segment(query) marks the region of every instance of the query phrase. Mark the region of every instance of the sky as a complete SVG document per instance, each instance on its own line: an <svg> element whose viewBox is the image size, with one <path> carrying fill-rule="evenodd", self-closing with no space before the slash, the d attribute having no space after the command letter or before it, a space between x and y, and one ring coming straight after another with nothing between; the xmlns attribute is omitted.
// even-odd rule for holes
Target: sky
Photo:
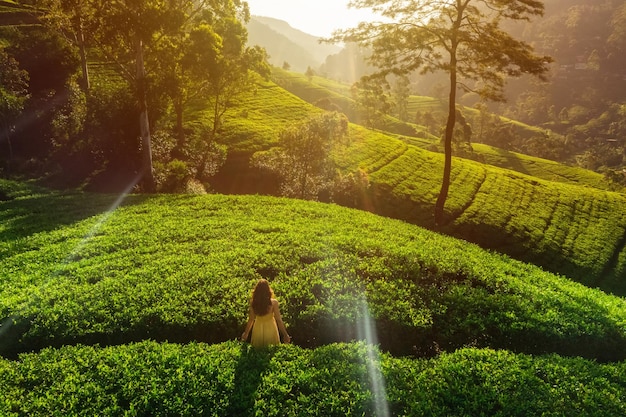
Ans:
<svg viewBox="0 0 626 417"><path fill-rule="evenodd" d="M277 18L285 21L295 28L309 34L321 37L328 37L335 30L355 27L359 22L376 20L375 16L368 10L363 9L359 10L346 8L349 0L246 0L249 5L252 15Z"/></svg>

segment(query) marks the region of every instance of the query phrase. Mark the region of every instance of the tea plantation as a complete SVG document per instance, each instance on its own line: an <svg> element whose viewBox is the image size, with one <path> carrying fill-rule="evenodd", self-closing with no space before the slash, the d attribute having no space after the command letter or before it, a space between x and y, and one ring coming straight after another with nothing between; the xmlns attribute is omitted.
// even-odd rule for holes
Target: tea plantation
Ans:
<svg viewBox="0 0 626 417"><path fill-rule="evenodd" d="M500 150L484 145L476 147L476 152L487 164L461 158L454 158L450 191L446 206L446 224L439 231L542 267L547 270L617 295L626 295L626 200L624 193L607 191L608 184L601 175L590 171ZM363 202L356 207L385 216L403 220L427 228L434 228L433 209L441 184L443 154L425 149L419 144L423 139L367 129L355 124L350 124L350 144L334 151L332 158L343 172L361 170L367 174L369 188L363 191ZM250 172L249 160L254 152L276 146L280 131L286 126L322 110L298 98L295 93L314 102L317 98L343 93L341 88L316 76L310 83L305 76L277 71L280 80L293 94L271 82L259 82L257 90L226 118L225 131L229 132L224 141L231 147L230 161L220 175L222 180L251 184L260 180ZM232 190L229 183L218 190L229 194ZM266 190L245 189L247 193L262 193ZM201 110L197 112L198 123L202 122Z"/></svg>
<svg viewBox="0 0 626 417"><path fill-rule="evenodd" d="M506 415L620 415L626 411L626 301L468 243L403 222L333 205L259 196L190 195L126 196L52 192L2 180L0 187L6 199L0 202L0 343L0 415ZM248 298L256 280L263 277L271 281L295 344L256 352L236 339L245 324Z"/></svg>

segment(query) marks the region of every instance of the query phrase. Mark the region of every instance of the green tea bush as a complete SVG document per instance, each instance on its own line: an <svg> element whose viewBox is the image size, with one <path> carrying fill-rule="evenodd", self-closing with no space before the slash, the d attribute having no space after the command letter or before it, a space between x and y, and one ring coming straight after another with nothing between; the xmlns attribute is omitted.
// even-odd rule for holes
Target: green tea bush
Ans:
<svg viewBox="0 0 626 417"><path fill-rule="evenodd" d="M461 415L520 416L538 415L567 416L577 415L594 416L623 415L626 410L626 375L624 363L601 365L592 361L562 358L554 355L536 357L495 350L465 349L430 359L395 358L366 343L334 344L310 350L288 345L259 350L238 342L209 345L198 343L182 345L146 341L127 345L102 348L81 346L46 349L38 354L21 355L17 361L0 360L1 415L6 416L66 416L77 415L138 416L210 416L233 415L295 416L418 415L440 416Z"/></svg>
<svg viewBox="0 0 626 417"><path fill-rule="evenodd" d="M409 224L333 205L255 196L192 195L139 197L130 195L123 201L110 196L52 194L3 202L0 212L0 323L0 352L6 356L63 344L117 344L148 339L176 342L200 341L219 342L236 338L245 324L249 292L260 277L269 279L278 297L295 343L306 346L366 339L366 333L374 331L382 349L400 355L431 355L465 346L503 348L518 352L576 355L603 360L623 360L626 350L626 306L624 300L574 283L536 268Z"/></svg>

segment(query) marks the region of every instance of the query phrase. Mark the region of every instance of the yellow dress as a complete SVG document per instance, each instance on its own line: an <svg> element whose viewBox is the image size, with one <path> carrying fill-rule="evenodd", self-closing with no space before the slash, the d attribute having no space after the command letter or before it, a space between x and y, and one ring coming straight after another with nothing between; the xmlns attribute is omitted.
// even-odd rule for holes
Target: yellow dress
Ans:
<svg viewBox="0 0 626 417"><path fill-rule="evenodd" d="M279 333L273 312L271 312L262 316L256 315L252 330L251 343L254 347L258 348L265 347L269 345L275 345L280 343Z"/></svg>

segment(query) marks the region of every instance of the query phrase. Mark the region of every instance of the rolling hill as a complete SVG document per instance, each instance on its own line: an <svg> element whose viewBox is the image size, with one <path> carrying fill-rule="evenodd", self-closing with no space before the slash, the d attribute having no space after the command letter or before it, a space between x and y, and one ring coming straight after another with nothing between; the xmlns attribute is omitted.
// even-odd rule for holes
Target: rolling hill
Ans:
<svg viewBox="0 0 626 417"><path fill-rule="evenodd" d="M220 140L229 147L228 162L213 184L218 193L207 195L120 195L48 190L27 182L0 180L0 416L92 415L268 415L439 415L623 415L626 411L626 195L611 191L603 179L590 172L485 146L476 146L471 159L456 157L445 226L435 232L431 216L443 163L436 139L419 126L388 118L384 129L372 131L351 120L349 143L332 154L333 161L344 174L362 170L369 180L357 207L256 195L268 187L266 176L248 166L252 154L274 147L282 129L320 112L319 100L329 99L353 118L345 85L283 72L279 81L262 81L226 115ZM237 340L245 323L250 291L259 278L270 279L296 345L257 350ZM192 125L207 123L204 103L196 102L188 109ZM413 96L413 106L438 106L437 100Z"/></svg>
<svg viewBox="0 0 626 417"><path fill-rule="evenodd" d="M623 210L626 198L624 194L596 188L609 187L601 176L585 170L512 153L502 152L490 147L477 147L476 153L484 155L484 160L494 161L495 166L461 158L454 160L450 196L446 207L447 225L440 231L538 265L594 287L618 294L626 294L626 215ZM442 153L430 151L429 138L418 138L369 130L353 124L350 131L351 143L347 148L335 154L335 162L345 173L361 169L367 173L370 185L361 208L386 216L403 220L433 229L432 211L439 190L443 161ZM249 159L254 153L276 145L281 129L321 110L272 83L261 83L254 93L242 100L241 107L233 111L225 122L225 141L232 149L228 164L216 179L215 190L222 192L262 193L262 174L249 168ZM323 93L323 87L313 86L318 96ZM295 91L298 85L294 80L291 88Z"/></svg>
<svg viewBox="0 0 626 417"><path fill-rule="evenodd" d="M127 196L53 192L14 182L0 181L6 201L0 202L0 350L0 379L4 400L0 405L2 415L106 414L245 415L286 415L421 414L439 415L487 413L497 415L620 413L624 411L626 332L626 301L478 247L404 222L334 205L260 196L190 195ZM244 327L249 291L260 276L271 280L296 345L256 351L234 340Z"/></svg>
<svg viewBox="0 0 626 417"><path fill-rule="evenodd" d="M340 415L363 414L498 415L623 413L624 409L625 299L605 293L624 290L624 195L584 185L588 177L520 155L502 157L501 165L563 174L558 182L457 157L445 233L476 241L490 250L416 226L428 226L443 156L419 146L420 139L350 125L350 145L333 157L346 173L361 167L371 180L364 209L387 216L326 204L260 196L190 195L125 196L52 191L10 181L0 181L0 348L0 382L5 398L0 411L4 415L137 414L211 415L215 412L242 415ZM271 82L262 82L226 116L223 139L232 149L220 186L236 191L260 182L246 164L252 153L275 146L281 129L321 110ZM258 352L233 339L241 333L250 288L260 276L271 281L296 344ZM497 250L560 272L561 276L499 254ZM202 106L196 107L194 123L204 123Z"/></svg>

